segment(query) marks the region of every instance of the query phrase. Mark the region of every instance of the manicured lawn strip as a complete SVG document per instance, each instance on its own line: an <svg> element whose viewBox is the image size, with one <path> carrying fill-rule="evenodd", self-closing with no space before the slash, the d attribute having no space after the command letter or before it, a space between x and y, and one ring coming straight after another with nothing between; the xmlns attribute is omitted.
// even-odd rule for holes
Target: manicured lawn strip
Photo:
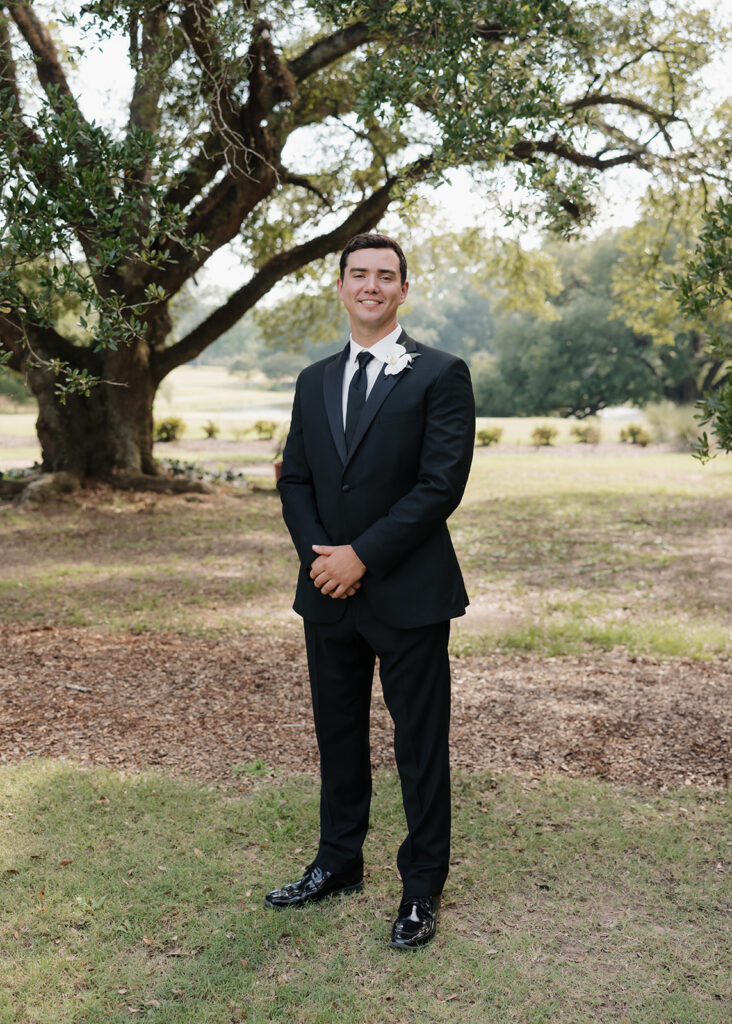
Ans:
<svg viewBox="0 0 732 1024"><path fill-rule="evenodd" d="M248 792L225 791L156 774L123 776L56 763L30 761L19 767L1 769L0 896L0 1020L23 1024L106 1024L138 1016L162 1024L281 1021L368 1024L398 1021L576 1024L628 1020L635 1024L722 1024L732 1009L729 975L729 845L730 794L689 790L659 795L619 790L587 780L460 776L455 781L454 862L437 939L430 948L410 956L388 949L386 941L400 891L393 858L404 828L396 779L388 772L376 776L372 831L366 844L367 884L363 894L296 912L266 912L260 903L265 889L297 875L311 853L317 829L317 786L312 779L248 779Z"/></svg>
<svg viewBox="0 0 732 1024"><path fill-rule="evenodd" d="M478 452L463 505L450 522L473 603L488 599L500 612L503 605L511 610L511 615L499 614L497 627L487 613L479 631L470 628L470 619L456 624L455 651L530 650L549 655L622 645L633 653L708 658L732 653L728 626L732 611L727 565L732 517L732 461L724 459L703 468L689 456L668 454L637 457L599 456L577 457L548 453L520 457Z"/></svg>
<svg viewBox="0 0 732 1024"><path fill-rule="evenodd" d="M634 654L712 658L732 655L732 593L729 586L732 510L732 460L721 459L704 468L687 455L571 456L547 452L510 456L478 450L464 502L450 522L472 602L468 616L454 625L454 653L524 650L549 655L579 653L622 646ZM0 583L0 621L100 627L112 630L156 629L209 634L235 629L266 628L290 606L297 566L275 490L166 497L112 493L88 502L83 492L57 508L23 512L0 505L0 544L5 554Z"/></svg>

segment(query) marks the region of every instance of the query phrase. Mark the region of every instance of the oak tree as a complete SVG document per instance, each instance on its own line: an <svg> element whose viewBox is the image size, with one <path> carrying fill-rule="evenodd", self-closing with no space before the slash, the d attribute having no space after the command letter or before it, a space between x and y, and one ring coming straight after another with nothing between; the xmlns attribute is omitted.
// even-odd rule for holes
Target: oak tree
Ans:
<svg viewBox="0 0 732 1024"><path fill-rule="evenodd" d="M152 409L156 391L169 372L200 354L281 281L341 248L352 234L374 228L390 207L398 208L420 183L437 184L449 168L465 165L484 185L485 202L501 202L510 218L532 203L560 233L590 217L599 176L613 169L631 166L700 181L722 156L693 124L704 72L720 34L710 15L690 2L649 4L641 0L368 0L125 0L96 0L67 10L65 19L83 48L104 35L126 35L134 81L123 126L90 120L70 74L73 51L32 2L0 3L0 345L11 366L24 372L40 407L37 425L45 469L106 476L115 469L153 474ZM180 338L172 333L171 301L218 250L234 246L242 257L242 282L222 304Z"/></svg>

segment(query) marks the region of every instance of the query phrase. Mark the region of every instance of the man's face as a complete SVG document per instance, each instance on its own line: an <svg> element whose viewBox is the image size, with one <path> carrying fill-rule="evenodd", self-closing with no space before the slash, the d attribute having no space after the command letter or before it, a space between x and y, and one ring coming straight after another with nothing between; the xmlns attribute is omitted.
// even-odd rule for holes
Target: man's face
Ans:
<svg viewBox="0 0 732 1024"><path fill-rule="evenodd" d="M369 339L376 341L397 327L397 309L406 299L409 282L401 283L398 256L391 248L365 248L350 253L347 259L343 280L338 279L338 294L349 315L354 340Z"/></svg>

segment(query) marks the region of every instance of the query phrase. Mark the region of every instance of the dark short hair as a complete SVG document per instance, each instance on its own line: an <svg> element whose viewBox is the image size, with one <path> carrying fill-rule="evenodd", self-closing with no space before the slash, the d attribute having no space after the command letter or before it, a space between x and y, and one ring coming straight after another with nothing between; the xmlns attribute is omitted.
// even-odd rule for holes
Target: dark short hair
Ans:
<svg viewBox="0 0 732 1024"><path fill-rule="evenodd" d="M339 276L343 281L348 256L355 251L368 248L389 249L395 252L398 257L401 283L405 283L407 279L407 264L403 251L397 242L390 237L382 234L369 232L357 234L349 240L340 256L340 265Z"/></svg>

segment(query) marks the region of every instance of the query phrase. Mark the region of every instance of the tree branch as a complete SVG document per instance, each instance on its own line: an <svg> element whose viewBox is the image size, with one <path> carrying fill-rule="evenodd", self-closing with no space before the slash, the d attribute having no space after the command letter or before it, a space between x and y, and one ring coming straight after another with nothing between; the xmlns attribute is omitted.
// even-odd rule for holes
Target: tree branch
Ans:
<svg viewBox="0 0 732 1024"><path fill-rule="evenodd" d="M290 184L302 188L315 194L323 203L327 207L331 210L333 204L327 196L310 181L307 177L291 173L285 167L279 167L280 181L285 184Z"/></svg>
<svg viewBox="0 0 732 1024"><path fill-rule="evenodd" d="M159 102L162 89L163 72L173 64L183 50L183 34L178 32L179 42L172 46L172 34L165 16L165 7L161 5L147 12L143 20L141 30L141 46L136 43L137 53L131 62L136 72L129 114L128 131L135 126L155 134L158 130L160 118ZM159 60L164 47L169 47L164 60Z"/></svg>
<svg viewBox="0 0 732 1024"><path fill-rule="evenodd" d="M18 118L21 108L20 94L17 81L17 72L15 62L13 58L11 41L6 18L0 12L0 90L10 94L13 100L14 114Z"/></svg>
<svg viewBox="0 0 732 1024"><path fill-rule="evenodd" d="M349 26L317 41L313 44L298 57L287 62L287 66L296 82L300 82L354 50L372 38L368 25L364 22L356 22Z"/></svg>
<svg viewBox="0 0 732 1024"><path fill-rule="evenodd" d="M651 120L658 124L668 124L678 120L677 115L660 111L646 103L633 97L604 93L593 93L568 102L565 105L568 110L575 111L587 107L603 105L612 105L621 106L647 114Z"/></svg>
<svg viewBox="0 0 732 1024"><path fill-rule="evenodd" d="M311 261L340 250L353 235L373 228L382 217L392 198L391 193L397 179L392 178L357 207L338 227L307 242L270 258L247 283L230 297L227 302L176 344L160 353L153 354L155 378L158 383L174 368L194 358L230 328L264 295L282 278L300 269ZM417 173L413 168L410 173Z"/></svg>
<svg viewBox="0 0 732 1024"><path fill-rule="evenodd" d="M201 142L199 150L190 163L186 170L182 172L177 181L169 190L165 198L165 203L179 206L182 210L191 203L214 178L218 172L226 163L225 153L217 145L217 132L209 132Z"/></svg>
<svg viewBox="0 0 732 1024"><path fill-rule="evenodd" d="M210 86L212 119L217 131L238 149L246 148L246 144L241 135L238 106L233 99L234 86L225 63L220 56L223 48L208 22L213 12L214 6L212 0L188 0L183 5L180 20L181 27Z"/></svg>
<svg viewBox="0 0 732 1024"><path fill-rule="evenodd" d="M11 354L10 367L19 371L23 370L29 358L34 352L45 359L60 359L78 368L88 363L92 354L90 349L83 349L76 346L50 326L28 323L26 318L12 313L0 314L0 342ZM26 308L31 308L30 300L20 293Z"/></svg>
<svg viewBox="0 0 732 1024"><path fill-rule="evenodd" d="M45 25L38 18L30 3L14 1L6 5L14 21L34 55L37 73L39 81L57 111L64 110L64 103L72 106L80 122L87 124L72 94L59 60L55 45Z"/></svg>
<svg viewBox="0 0 732 1024"><path fill-rule="evenodd" d="M646 114L652 122L656 124L663 136L670 150L674 148L668 131L668 125L684 120L675 114L663 112L640 100L626 96L610 94L594 93L567 103L566 108L571 111L575 111L586 108L607 105L614 105Z"/></svg>
<svg viewBox="0 0 732 1024"><path fill-rule="evenodd" d="M58 113L62 113L70 107L78 124L90 130L84 134L87 141L91 135L91 127L83 115L70 89L59 60L55 45L45 25L40 21L29 3L15 1L7 5L11 16L32 51L35 61L38 78L48 97L51 106ZM87 258L91 260L95 253L94 233L97 227L96 218L83 196L85 221L72 224ZM40 185L47 187L51 180L57 188L64 187L71 191L78 187L61 163L57 163L52 174L48 171L34 175ZM75 154L81 165L88 167L98 163L98 155L94 143L88 142L75 148ZM112 277L95 274L95 282L101 294L107 294L115 282ZM41 146L41 141L24 125L23 136L27 142ZM113 204L115 197L112 188L107 186L107 200Z"/></svg>
<svg viewBox="0 0 732 1024"><path fill-rule="evenodd" d="M530 163L535 162L536 153L558 156L577 166L602 170L632 163L641 163L640 154L632 152L606 158L601 155L586 154L562 142L556 136L551 139L535 141L531 140L525 140L513 146L508 154L508 158L513 161Z"/></svg>

